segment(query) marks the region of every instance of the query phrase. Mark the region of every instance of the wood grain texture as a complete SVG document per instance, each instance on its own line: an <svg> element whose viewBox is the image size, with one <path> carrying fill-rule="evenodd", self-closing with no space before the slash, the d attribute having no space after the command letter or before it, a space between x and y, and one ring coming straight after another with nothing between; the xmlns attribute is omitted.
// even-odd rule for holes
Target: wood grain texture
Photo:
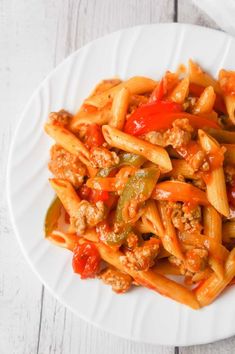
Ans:
<svg viewBox="0 0 235 354"><path fill-rule="evenodd" d="M6 178L6 169L7 155L13 132L18 121L20 113L31 94L41 81L51 70L69 54L89 41L118 29L146 23L169 22L174 21L174 0L19 0L0 0L0 146L0 185L4 186ZM174 353L174 348L156 346L134 343L111 335L89 324L78 318L60 304L45 290L32 272L22 256L9 220L4 192L5 188L0 188L0 195L0 354L72 354L76 353L85 354L115 354ZM190 0L178 0L178 21L205 25L210 27L217 28L214 22L195 7ZM205 353L232 353L235 346L235 338L209 345L178 349L180 353L198 354Z"/></svg>

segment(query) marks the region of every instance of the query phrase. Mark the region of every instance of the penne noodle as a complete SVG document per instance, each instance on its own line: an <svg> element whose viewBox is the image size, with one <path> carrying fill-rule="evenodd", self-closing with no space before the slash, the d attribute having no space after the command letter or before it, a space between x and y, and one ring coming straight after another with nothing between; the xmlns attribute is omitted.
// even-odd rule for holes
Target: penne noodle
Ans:
<svg viewBox="0 0 235 354"><path fill-rule="evenodd" d="M75 247L79 242L80 237L78 235L70 233L68 234L59 231L55 231L52 233L47 237L46 238L52 243L57 246L68 249L68 250L73 251Z"/></svg>
<svg viewBox="0 0 235 354"><path fill-rule="evenodd" d="M65 128L63 126L46 123L45 125L45 129L46 133L52 137L56 142L56 143L60 145L66 150L72 154L77 156L84 164L89 165L90 165L89 158L89 152L85 146L75 135Z"/></svg>
<svg viewBox="0 0 235 354"><path fill-rule="evenodd" d="M229 95L224 97L226 107L229 117L229 118L234 125L235 123L235 96L233 95Z"/></svg>
<svg viewBox="0 0 235 354"><path fill-rule="evenodd" d="M176 232L175 228L172 223L170 218L168 214L167 216L167 211L165 206L163 202L158 202L159 209L162 220L163 225L165 229L165 232L161 235L159 235L161 239L163 246L168 252L181 260L185 259L184 258Z"/></svg>
<svg viewBox="0 0 235 354"><path fill-rule="evenodd" d="M203 216L204 234L211 239L220 244L222 243L222 219L219 213L211 206L204 206L203 209ZM224 274L224 266L223 261L221 261L211 255L209 259L209 263L211 267L218 276L218 277L223 278Z"/></svg>
<svg viewBox="0 0 235 354"><path fill-rule="evenodd" d="M205 130L207 131L206 132L212 136L214 138L220 143L233 144L235 144L235 131L231 131L209 128Z"/></svg>
<svg viewBox="0 0 235 354"><path fill-rule="evenodd" d="M183 79L182 79L173 90L170 94L168 98L175 102L181 104L183 104L188 95L189 91L189 78L187 77Z"/></svg>
<svg viewBox="0 0 235 354"><path fill-rule="evenodd" d="M73 117L70 123L69 127L72 132L78 132L80 129L81 125L96 124L101 125L106 124L110 121L111 114L110 110L106 108L105 108L101 110L97 110L91 113L90 112L80 111L76 114Z"/></svg>
<svg viewBox="0 0 235 354"><path fill-rule="evenodd" d="M115 128L120 130L124 127L125 121L130 99L130 94L127 88L123 87L120 91L118 91L114 97L112 105L112 115L110 120L109 121L109 125Z"/></svg>
<svg viewBox="0 0 235 354"><path fill-rule="evenodd" d="M218 82L214 79L208 74L204 72L203 71L198 64L197 64L190 59L189 62L189 78L191 83L192 83L206 87L208 86L212 86L215 92L219 94L221 94L221 90Z"/></svg>
<svg viewBox="0 0 235 354"><path fill-rule="evenodd" d="M194 114L203 114L211 112L213 110L214 102L215 104L216 95L212 86L209 86L205 88L203 92L200 96L198 100L194 106L192 112Z"/></svg>
<svg viewBox="0 0 235 354"><path fill-rule="evenodd" d="M227 111L231 123L235 124L235 85L234 87L235 79L235 72L233 71L229 71L222 69L221 69L219 73L219 83L222 90Z"/></svg>
<svg viewBox="0 0 235 354"><path fill-rule="evenodd" d="M105 124L102 128L103 134L106 141L110 146L118 148L128 152L137 154L142 156L154 163L158 165L161 171L169 172L172 168L171 162L169 156L167 152L163 147L157 146L135 137L120 131Z"/></svg>
<svg viewBox="0 0 235 354"><path fill-rule="evenodd" d="M111 248L100 242L95 244L98 249L103 260L110 264L116 268L127 273L133 277L136 282L157 292L161 294L171 298L179 302L187 305L194 309L200 308L192 292L183 286L151 270L145 271L134 271L123 265L121 261L122 253Z"/></svg>
<svg viewBox="0 0 235 354"><path fill-rule="evenodd" d="M227 222L223 224L222 231L222 237L224 242L231 242L231 239L235 239L235 221L230 221L232 222Z"/></svg>
<svg viewBox="0 0 235 354"><path fill-rule="evenodd" d="M161 237L165 237L164 236L165 231L158 211L157 206L155 201L150 199L150 200L147 201L144 214L142 217L142 221L145 226L145 224L149 225L152 230L154 230L154 234L155 234Z"/></svg>
<svg viewBox="0 0 235 354"><path fill-rule="evenodd" d="M200 178L195 172L193 168L184 160L176 159L171 159L172 165L172 170L169 172L165 174L162 174L162 176L167 177L171 177L178 178L179 176L183 176L184 178L189 179L196 180Z"/></svg>
<svg viewBox="0 0 235 354"><path fill-rule="evenodd" d="M89 97L91 97L102 93L118 85L122 82L120 79L116 78L110 78L112 79L108 79L102 80L96 85L94 89L91 93Z"/></svg>
<svg viewBox="0 0 235 354"><path fill-rule="evenodd" d="M150 224L146 218L143 222L142 218L140 219L135 223L134 228L136 231L142 234L152 233L155 234L155 232L156 232L151 223Z"/></svg>
<svg viewBox="0 0 235 354"><path fill-rule="evenodd" d="M223 144L223 145L226 149L224 156L224 159L225 163L230 164L235 164L235 143L233 144Z"/></svg>
<svg viewBox="0 0 235 354"><path fill-rule="evenodd" d="M225 272L224 279L219 279L215 273L213 274L206 280L195 290L195 294L201 306L205 306L208 305L213 302L218 295L224 290L227 285L231 282L235 275L235 249L233 249L230 253L225 264Z"/></svg>
<svg viewBox="0 0 235 354"><path fill-rule="evenodd" d="M135 76L137 77L133 77L128 80L123 82L116 86L100 94L90 97L84 101L86 102L84 103L89 104L98 107L103 107L108 103L112 101L116 93L122 89L124 87L128 89L131 95L132 94L142 94L147 92L151 92L155 87L157 83L153 80L145 77L141 77Z"/></svg>
<svg viewBox="0 0 235 354"><path fill-rule="evenodd" d="M221 243L222 241L222 220L221 216L216 210L216 209L211 206L204 206L203 209L203 220L204 230L204 234L216 241L216 242Z"/></svg>
<svg viewBox="0 0 235 354"><path fill-rule="evenodd" d="M78 195L73 187L71 183L66 180L61 179L57 179L53 178L55 179L49 179L49 181L56 194L60 200L70 217L77 217L77 211L79 206L80 200L79 196Z"/></svg>
<svg viewBox="0 0 235 354"><path fill-rule="evenodd" d="M161 259L156 262L156 264L151 270L159 274L166 275L182 275L180 269L180 268L175 265L171 263L166 259Z"/></svg>
<svg viewBox="0 0 235 354"><path fill-rule="evenodd" d="M206 179L207 192L207 196L209 201L216 210L224 216L228 217L229 213L229 208L226 189L225 178L223 168L222 166L218 168L211 171L208 179ZM217 150L219 146L219 144L202 130L199 130L198 133L200 143L202 147L206 153L211 153Z"/></svg>

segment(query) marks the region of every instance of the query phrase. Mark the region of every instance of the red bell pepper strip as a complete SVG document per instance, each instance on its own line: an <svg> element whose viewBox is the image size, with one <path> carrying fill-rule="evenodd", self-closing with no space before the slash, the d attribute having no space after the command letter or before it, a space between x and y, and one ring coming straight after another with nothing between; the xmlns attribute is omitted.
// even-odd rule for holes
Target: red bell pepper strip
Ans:
<svg viewBox="0 0 235 354"><path fill-rule="evenodd" d="M214 105L215 110L222 113L226 114L226 107L222 96L218 94L216 94L216 97ZM189 88L189 92L195 96L198 97L201 95L205 88L205 87L202 86L197 84L191 83L190 82Z"/></svg>
<svg viewBox="0 0 235 354"><path fill-rule="evenodd" d="M213 128L218 129L220 128L218 124L214 121L203 117L201 117L184 112L177 112L173 113L161 113L147 114L139 116L137 114L137 118L131 116L126 123L124 131L129 134L137 136L148 133L148 132L153 131L165 130L172 127L172 123L177 119L183 118L187 118L189 120L189 124L194 128L199 129L205 127L209 127Z"/></svg>
<svg viewBox="0 0 235 354"><path fill-rule="evenodd" d="M156 102L162 100L163 97L165 93L164 90L164 83L163 78L158 84L156 87L153 91L149 99L149 103Z"/></svg>
<svg viewBox="0 0 235 354"><path fill-rule="evenodd" d="M184 182L176 181L165 181L160 183L156 184L154 191L153 189L152 198L154 199L163 201L182 202L189 202L195 204L204 205L208 205L209 203L206 196L205 192L194 186L190 184Z"/></svg>

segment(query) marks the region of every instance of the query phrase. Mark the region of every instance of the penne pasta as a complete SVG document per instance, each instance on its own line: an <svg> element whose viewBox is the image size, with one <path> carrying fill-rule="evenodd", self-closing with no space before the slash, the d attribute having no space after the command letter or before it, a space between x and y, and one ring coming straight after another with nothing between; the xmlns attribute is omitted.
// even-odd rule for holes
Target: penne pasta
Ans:
<svg viewBox="0 0 235 354"><path fill-rule="evenodd" d="M66 210L70 217L77 217L77 212L80 201L80 199L78 195L70 182L60 179L55 179L55 178L49 180L50 184Z"/></svg>
<svg viewBox="0 0 235 354"><path fill-rule="evenodd" d="M203 114L211 112L213 110L214 102L215 104L216 95L212 86L209 86L205 88L203 92L200 96L198 100L194 106L192 112L194 114Z"/></svg>
<svg viewBox="0 0 235 354"><path fill-rule="evenodd" d="M173 299L178 302L183 303L195 309L200 308L192 292L181 285L151 270L147 271L134 271L123 265L120 259L122 257L122 253L111 248L102 243L96 244L101 256L105 261L118 269L127 273L133 277L136 282L157 292Z"/></svg>
<svg viewBox="0 0 235 354"><path fill-rule="evenodd" d="M153 232L153 233L161 237L163 237L165 232L159 213L156 203L154 200L148 200L147 204L146 202L145 212L143 216L142 217L142 223L145 225L149 225L150 229L155 232Z"/></svg>
<svg viewBox="0 0 235 354"><path fill-rule="evenodd" d="M155 87L157 83L155 81L145 77L141 77L135 76L137 77L133 77L128 80L123 82L116 86L100 94L91 97L86 100L85 103L88 104L92 105L96 107L103 107L108 103L112 101L116 93L122 89L124 87L129 90L130 94L140 94L148 92L151 92Z"/></svg>
<svg viewBox="0 0 235 354"><path fill-rule="evenodd" d="M44 128L45 128L46 133L56 141L56 143L60 145L66 150L72 154L76 155L84 164L89 165L90 165L89 158L89 152L82 142L72 133L61 125L55 125L47 123L46 123Z"/></svg>
<svg viewBox="0 0 235 354"><path fill-rule="evenodd" d="M207 196L209 201L215 209L223 215L227 217L229 214L229 208L226 189L223 167L221 167L214 169L209 173L209 177L206 181L207 191ZM209 154L217 150L220 145L212 138L203 131L199 130L198 132L200 143L205 152Z"/></svg>
<svg viewBox="0 0 235 354"><path fill-rule="evenodd" d="M222 235L223 241L228 243L232 241L230 240L235 238L235 221L231 221L229 222L223 223L222 231Z"/></svg>
<svg viewBox="0 0 235 354"><path fill-rule="evenodd" d="M219 73L219 83L224 96L224 99L229 118L231 122L231 123L235 124L235 72L233 71L229 71L222 69Z"/></svg>
<svg viewBox="0 0 235 354"><path fill-rule="evenodd" d="M162 243L164 247L168 252L181 260L185 259L184 258L176 232L176 231L171 221L171 220L167 214L167 211L163 202L158 202L159 209L161 216L163 225L165 229L165 232L161 235L159 235L161 239Z"/></svg>
<svg viewBox="0 0 235 354"><path fill-rule="evenodd" d="M204 230L204 234L216 241L216 242L221 243L222 241L222 220L221 216L216 210L216 209L211 206L204 206L203 209L203 220Z"/></svg>
<svg viewBox="0 0 235 354"><path fill-rule="evenodd" d="M189 76L190 82L195 84L200 85L205 87L212 86L215 92L219 94L221 94L221 90L218 82L214 79L208 74L203 71L198 64L197 64L190 59L189 62Z"/></svg>
<svg viewBox="0 0 235 354"><path fill-rule="evenodd" d="M208 128L207 130L206 128L206 132L212 136L214 138L220 143L233 144L235 143L235 131L230 131L219 129Z"/></svg>
<svg viewBox="0 0 235 354"><path fill-rule="evenodd" d="M233 217L235 202L234 170L235 162L235 131L234 126L235 72L222 70L217 81L193 62L189 60L189 75L184 77L181 72L173 73L167 70L158 83L150 78L137 76L124 81L117 79L104 80L99 83L74 116L63 109L50 115L45 127L45 132L57 142L50 152L49 170L55 177L48 179L57 196L46 213L44 228L45 237L54 244L73 252L72 264L74 272L79 274L82 279L99 277L117 293L124 293L133 285L141 285L195 309L210 304L235 277L235 248L230 251L235 243L235 224ZM192 292L188 287L197 283L197 287ZM177 277L173 280L167 279L167 275Z"/></svg>
<svg viewBox="0 0 235 354"><path fill-rule="evenodd" d="M225 163L233 165L234 163L235 165L235 143L233 144L223 144L223 146L224 146L226 150L224 155Z"/></svg>
<svg viewBox="0 0 235 354"><path fill-rule="evenodd" d="M226 107L230 121L234 124L235 124L235 96L233 95L227 95L229 96L225 96L224 99Z"/></svg>
<svg viewBox="0 0 235 354"><path fill-rule="evenodd" d="M172 165L172 170L167 173L162 174L163 177L171 177L178 178L179 176L183 176L184 178L189 179L196 180L200 178L197 173L196 174L194 170L185 160L175 159L171 159Z"/></svg>
<svg viewBox="0 0 235 354"><path fill-rule="evenodd" d="M166 259L159 259L156 264L152 269L155 272L159 274L166 275L182 275L180 269L180 268L175 265L171 263Z"/></svg>
<svg viewBox="0 0 235 354"><path fill-rule="evenodd" d="M214 301L216 297L220 294L231 281L234 278L235 274L235 249L233 249L230 253L227 260L225 264L225 272L224 279L219 279L215 273L213 274L196 289L195 292L197 299L201 306L205 306L208 305Z"/></svg>
<svg viewBox="0 0 235 354"><path fill-rule="evenodd" d="M114 97L112 105L112 115L110 120L109 121L109 125L117 129L123 130L121 129L124 127L125 121L130 99L130 94L128 89L124 87L119 91L118 91Z"/></svg>
<svg viewBox="0 0 235 354"><path fill-rule="evenodd" d="M137 154L142 156L158 165L161 171L169 172L172 168L171 162L168 154L164 148L152 144L130 135L120 131L105 124L102 129L104 137L106 141L110 146L121 149L125 151Z"/></svg>
<svg viewBox="0 0 235 354"><path fill-rule="evenodd" d="M170 94L168 98L175 102L181 104L184 102L188 95L189 91L189 78L187 77L183 79L182 79L173 90Z"/></svg>
<svg viewBox="0 0 235 354"><path fill-rule="evenodd" d="M111 116L111 112L107 108L103 108L105 109L95 111L90 113L83 110L74 115L70 123L69 129L73 132L79 132L80 129L82 125L97 124L99 125L108 124L109 121Z"/></svg>

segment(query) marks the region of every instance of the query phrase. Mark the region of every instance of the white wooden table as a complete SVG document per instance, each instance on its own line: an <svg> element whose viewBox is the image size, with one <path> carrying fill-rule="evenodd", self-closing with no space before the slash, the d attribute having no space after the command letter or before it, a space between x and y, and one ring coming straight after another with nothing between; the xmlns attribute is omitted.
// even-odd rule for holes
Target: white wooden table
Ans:
<svg viewBox="0 0 235 354"><path fill-rule="evenodd" d="M78 318L60 304L45 290L24 259L17 243L10 223L6 204L5 189L6 164L10 142L21 111L34 90L46 75L69 54L89 41L105 34L122 28L140 24L175 21L198 24L216 28L216 24L192 4L191 0L63 0L0 0L0 347L0 354L75 354L102 354L187 353L235 353L235 337L214 344L184 348L163 347L136 343L119 338L100 330Z"/></svg>

